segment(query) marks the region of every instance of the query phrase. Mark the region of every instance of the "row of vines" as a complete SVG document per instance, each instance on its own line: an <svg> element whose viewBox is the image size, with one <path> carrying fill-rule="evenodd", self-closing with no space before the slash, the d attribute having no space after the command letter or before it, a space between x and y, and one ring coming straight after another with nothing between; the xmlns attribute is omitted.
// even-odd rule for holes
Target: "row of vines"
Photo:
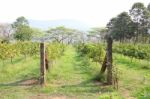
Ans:
<svg viewBox="0 0 150 99"><path fill-rule="evenodd" d="M18 42L14 43L0 43L0 60L2 60L2 61L10 59L11 61L12 62L13 62L13 58L18 57L24 57L26 60L26 57L31 56L38 56L39 58L39 52L40 54L39 49L40 51L39 44L40 43L34 42ZM46 43L46 50L48 55L47 55L50 60L54 60L58 57L62 55L65 47L65 45L58 43Z"/></svg>
<svg viewBox="0 0 150 99"><path fill-rule="evenodd" d="M122 54L129 57L138 59L142 59L149 60L150 58L150 45L144 44L135 44L137 45L129 44L114 44L113 48L113 52L116 53Z"/></svg>
<svg viewBox="0 0 150 99"><path fill-rule="evenodd" d="M105 55L105 49L103 45L101 44L96 44L91 43L87 44L79 44L77 47L77 51L79 52L81 56L85 56L91 59L93 60L91 61L97 62L101 64L103 62Z"/></svg>
<svg viewBox="0 0 150 99"><path fill-rule="evenodd" d="M136 45L124 43L119 44L115 43L113 46L113 52L116 53L123 54L125 56L132 57L130 58L142 59L149 60L150 58L150 45L144 44L136 44ZM93 61L98 62L102 62L104 57L105 50L105 46L102 44L81 44L77 46L77 49L81 56L85 56L85 55L92 59Z"/></svg>

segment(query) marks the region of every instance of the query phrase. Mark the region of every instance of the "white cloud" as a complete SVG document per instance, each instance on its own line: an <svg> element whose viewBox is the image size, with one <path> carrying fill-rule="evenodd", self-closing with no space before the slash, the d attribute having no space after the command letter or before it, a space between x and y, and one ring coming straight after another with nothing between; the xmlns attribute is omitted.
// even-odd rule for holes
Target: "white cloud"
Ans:
<svg viewBox="0 0 150 99"><path fill-rule="evenodd" d="M29 19L48 20L67 19L73 19L85 22L93 26L104 26L110 19L110 18L114 17L118 14L123 11L128 11L131 7L134 2L143 2L147 7L147 5L150 1L148 0L0 0L0 22L11 22L15 20L16 18L20 16L24 16Z"/></svg>

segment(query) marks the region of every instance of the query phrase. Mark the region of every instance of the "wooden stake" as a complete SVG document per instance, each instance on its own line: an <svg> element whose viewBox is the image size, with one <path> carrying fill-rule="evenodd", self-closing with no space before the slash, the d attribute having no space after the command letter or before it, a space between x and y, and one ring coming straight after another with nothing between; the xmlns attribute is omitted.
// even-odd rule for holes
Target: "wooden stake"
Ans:
<svg viewBox="0 0 150 99"><path fill-rule="evenodd" d="M41 85L45 85L46 81L45 76L46 72L44 71L46 71L45 64L45 44L44 43L40 43L40 83Z"/></svg>
<svg viewBox="0 0 150 99"><path fill-rule="evenodd" d="M107 83L110 85L112 85L112 45L113 41L111 36L110 35L107 39Z"/></svg>

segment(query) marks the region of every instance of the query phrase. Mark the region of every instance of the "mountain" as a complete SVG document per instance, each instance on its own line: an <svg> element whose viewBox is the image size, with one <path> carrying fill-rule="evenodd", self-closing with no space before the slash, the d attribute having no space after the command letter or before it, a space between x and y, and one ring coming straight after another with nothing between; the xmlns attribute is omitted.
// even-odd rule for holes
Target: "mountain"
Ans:
<svg viewBox="0 0 150 99"><path fill-rule="evenodd" d="M68 20L64 19L60 20L35 20L29 19L31 20L28 20L30 24L31 28L32 27L40 28L44 30L48 29L50 27L64 26L70 28L77 29L83 31L88 31L90 28L91 27L83 22L75 20Z"/></svg>

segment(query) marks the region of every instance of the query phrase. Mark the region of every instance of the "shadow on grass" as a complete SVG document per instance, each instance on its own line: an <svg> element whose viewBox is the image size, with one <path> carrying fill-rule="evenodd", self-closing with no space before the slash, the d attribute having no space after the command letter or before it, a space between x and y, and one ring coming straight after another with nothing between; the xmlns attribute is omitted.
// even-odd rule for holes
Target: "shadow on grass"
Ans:
<svg viewBox="0 0 150 99"><path fill-rule="evenodd" d="M74 68L76 71L80 71L80 74L88 74L89 76L93 76L93 72L95 72L95 70L93 70L93 69L90 62L89 58L80 56L81 55L76 55L74 59L75 59ZM95 75L94 74L94 76L95 76Z"/></svg>
<svg viewBox="0 0 150 99"><path fill-rule="evenodd" d="M37 78L33 77L31 78L26 79L22 80L19 80L14 82L6 83L0 83L0 87L7 86L26 86L37 85L39 83Z"/></svg>
<svg viewBox="0 0 150 99"><path fill-rule="evenodd" d="M89 93L97 93L101 92L103 93L107 92L111 92L114 90L110 87L112 86L109 86L105 83L98 81L97 78L99 76L97 76L99 73L100 72L96 70L96 71L94 70L98 68L92 68L92 65L89 59L90 58L80 56L78 53L76 56L74 56L75 61L74 66L75 71L81 71L77 73L80 74L85 74L89 76L89 79L84 78L86 79L85 80L78 84L71 85L67 85L61 86L60 90L72 92L75 93L73 92L82 93L82 92Z"/></svg>
<svg viewBox="0 0 150 99"><path fill-rule="evenodd" d="M99 93L99 92L103 93L108 92L112 92L113 90L114 89L110 87L112 86L109 86L103 83L95 81L92 80L94 79L89 79L91 80L84 81L78 84L72 85L67 85L61 86L61 90L66 90L70 92L84 93L82 92L87 93Z"/></svg>

